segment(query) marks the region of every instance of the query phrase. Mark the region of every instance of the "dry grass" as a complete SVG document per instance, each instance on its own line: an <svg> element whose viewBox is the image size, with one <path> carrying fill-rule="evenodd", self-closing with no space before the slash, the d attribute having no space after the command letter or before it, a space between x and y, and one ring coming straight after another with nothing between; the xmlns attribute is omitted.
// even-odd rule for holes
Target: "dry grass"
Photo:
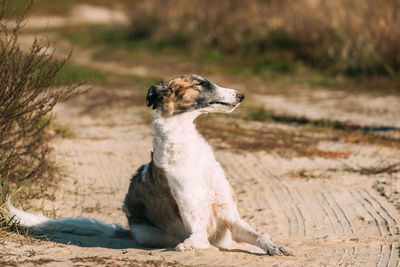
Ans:
<svg viewBox="0 0 400 267"><path fill-rule="evenodd" d="M240 120L241 119L233 119L213 117L209 118L205 117L200 117L196 123L198 129L203 136L213 144L213 146L219 149L231 149L238 152L243 151L265 151L269 153L274 152L285 157L296 157L300 156L307 157L340 158L346 158L351 154L348 152L326 151L322 150L317 147L319 142L332 139L328 136L321 135L314 132L308 132L303 129L296 129L296 131L272 127L265 127Z"/></svg>
<svg viewBox="0 0 400 267"><path fill-rule="evenodd" d="M127 259L121 258L116 261L113 258L105 256L104 257L98 256L90 256L86 257L76 257L71 259L72 262L76 264L93 263L97 265L114 266L126 265L136 267L149 267L158 266L173 267L171 266L178 267L188 266L187 265L183 265L176 262L169 262L164 259L158 260L145 260Z"/></svg>
<svg viewBox="0 0 400 267"><path fill-rule="evenodd" d="M14 219L14 217L10 218L6 218L0 211L0 230L3 231L12 232L20 234L27 235L28 233L28 231L24 228L19 225Z"/></svg>
<svg viewBox="0 0 400 267"><path fill-rule="evenodd" d="M300 60L312 65L334 72L342 72L352 75L363 74L386 73L393 74L400 69L400 7L400 2L392 0L341 0L335 1L287 0L255 1L223 0L219 1L207 0L186 1L182 0L151 0L134 2L130 6L132 17L131 30L127 37L133 40L148 40L159 46L175 46L193 51L213 52L217 58L219 52L249 60L262 72L265 65L273 63L274 69L269 68L265 71L290 71L290 64L285 63Z"/></svg>
<svg viewBox="0 0 400 267"><path fill-rule="evenodd" d="M350 166L346 166L344 169L345 171L358 173L362 175L373 175L385 173L390 175L394 173L400 172L400 163L394 163L396 164L391 164L383 166L362 167L355 168Z"/></svg>
<svg viewBox="0 0 400 267"><path fill-rule="evenodd" d="M278 153L281 156L290 158L299 156L308 157L319 157L333 159L348 158L351 153L347 151L328 151L318 148L319 143L324 141L366 145L376 145L384 147L400 148L400 139L386 135L380 135L356 125L349 125L332 121L325 120L323 121L303 120L293 117L280 116L270 113L256 116L250 116L245 112L252 112L252 107L242 112L238 112L230 117L217 115L213 116L203 116L196 120L197 127L203 136L212 143L214 147L221 149L230 149L238 152L243 151L262 151Z"/></svg>
<svg viewBox="0 0 400 267"><path fill-rule="evenodd" d="M314 179L326 179L331 178L331 176L322 170L318 169L313 169L309 170L305 169L301 169L301 170L294 172L289 173L290 176L294 178L299 178L307 180Z"/></svg>

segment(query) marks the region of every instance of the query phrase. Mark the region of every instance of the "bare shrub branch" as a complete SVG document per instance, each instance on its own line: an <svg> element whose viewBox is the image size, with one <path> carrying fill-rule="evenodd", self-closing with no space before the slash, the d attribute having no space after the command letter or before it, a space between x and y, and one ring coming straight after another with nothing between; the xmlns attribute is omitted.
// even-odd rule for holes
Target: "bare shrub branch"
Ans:
<svg viewBox="0 0 400 267"><path fill-rule="evenodd" d="M56 76L71 56L61 59L55 57L54 50L50 49L49 43L43 45L35 38L28 51L23 51L17 39L27 13L33 4L32 0L27 5L26 9L22 14L12 21L6 19L7 7L8 0L0 0L0 121L0 187L10 183L19 183L26 180L41 177L49 171L49 162L48 155L50 151L48 143L51 137L46 131L47 127L53 118L51 112L55 105L79 93L79 88L86 82L59 87L54 86Z"/></svg>

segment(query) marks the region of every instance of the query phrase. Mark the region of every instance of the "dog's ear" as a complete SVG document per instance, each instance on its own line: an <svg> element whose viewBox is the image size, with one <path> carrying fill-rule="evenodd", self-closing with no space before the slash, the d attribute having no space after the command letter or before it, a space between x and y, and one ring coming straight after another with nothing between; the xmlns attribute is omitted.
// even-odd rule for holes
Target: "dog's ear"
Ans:
<svg viewBox="0 0 400 267"><path fill-rule="evenodd" d="M149 89L147 94L146 101L147 106L154 106L151 108L155 109L157 108L157 104L162 98L162 91L165 90L165 85L164 81L162 81L152 85Z"/></svg>

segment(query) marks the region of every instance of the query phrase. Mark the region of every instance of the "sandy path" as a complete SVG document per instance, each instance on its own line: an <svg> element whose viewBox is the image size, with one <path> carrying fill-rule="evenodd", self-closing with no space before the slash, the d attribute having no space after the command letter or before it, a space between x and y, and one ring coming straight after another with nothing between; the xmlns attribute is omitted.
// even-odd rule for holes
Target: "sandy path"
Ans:
<svg viewBox="0 0 400 267"><path fill-rule="evenodd" d="M66 26L98 25L105 24L126 24L129 22L129 18L125 13L115 9L110 9L105 7L88 5L86 4L77 4L73 9L62 16L56 16L52 15L44 16L30 16L24 29L35 29L54 28Z"/></svg>
<svg viewBox="0 0 400 267"><path fill-rule="evenodd" d="M290 160L266 153L235 153L226 151L216 151L217 158L223 165L237 196L242 216L259 230L271 234L275 242L288 245L296 251L296 257L270 257L258 254L259 249L241 245L235 252L219 251L214 248L202 251L180 253L163 249L149 250L138 248L132 240L100 239L70 235L56 235L51 237L52 241L42 241L20 245L16 242L6 242L9 263L18 262L22 265L42 264L48 266L78 265L135 264L163 265L172 264L215 266L258 266L273 265L280 266L307 265L399 266L399 212L372 188L372 178L338 171L329 179L302 179L290 177L288 171L306 168L318 168L324 169L340 164L334 161L319 159L298 158ZM139 115L140 109L132 108L125 110L107 110L102 114L94 117L79 114L73 103L58 107L59 119L70 126L76 134L74 139L59 139L55 145L58 160L63 162L69 174L59 186L54 203L46 201L44 206L46 210L56 209L58 217L81 216L96 218L108 223L120 223L126 226L126 220L121 210L121 205L128 186L130 177L138 167L149 159L152 137L149 126L142 123ZM35 250L35 255L29 257L29 250Z"/></svg>

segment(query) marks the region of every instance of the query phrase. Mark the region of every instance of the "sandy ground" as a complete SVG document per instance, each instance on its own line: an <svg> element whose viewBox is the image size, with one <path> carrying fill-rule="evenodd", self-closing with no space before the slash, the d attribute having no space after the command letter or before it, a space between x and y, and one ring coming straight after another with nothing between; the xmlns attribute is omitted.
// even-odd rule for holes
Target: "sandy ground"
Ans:
<svg viewBox="0 0 400 267"><path fill-rule="evenodd" d="M0 242L0 264L30 266L37 265L54 266L225 266L400 266L400 214L398 209L400 186L398 173L383 173L371 176L346 171L347 166L358 167L383 166L399 162L399 150L394 147L326 141L318 144L320 149L349 152L347 158L285 157L270 151L249 152L226 149L215 149L216 157L222 164L237 196L241 215L260 231L269 233L275 242L291 247L296 253L293 257L271 257L264 255L257 248L241 245L231 251L221 251L215 248L189 252L176 252L171 249L146 249L138 247L133 240L96 238L70 235L53 235L47 240L38 240L16 235ZM84 216L98 219L107 223L119 223L127 227L127 221L121 209L121 205L128 187L130 178L138 167L149 160L153 134L143 116L144 108L107 105L91 113L81 113L90 102L90 97L82 96L57 107L56 111L59 121L75 133L74 138L58 139L54 142L55 157L65 168L67 176L58 184L54 201L37 200L37 205L43 205L45 211L56 210L56 217ZM334 119L359 125L400 127L399 96L373 96L325 90L317 91L305 88L300 93L286 94L252 95L269 109L291 115L302 115L312 118ZM156 68L152 65L139 62L128 66L115 62L97 62L87 55L81 57L77 55L73 60L84 65L97 66L127 73L161 75L167 78L186 72L197 72L196 66L180 65ZM224 77L211 74L210 79L238 89L249 88L249 84L233 77ZM278 124L271 123L262 127L283 127ZM112 90L112 88L96 88L92 90ZM386 134L398 135L397 130ZM253 86L263 86L258 83Z"/></svg>
<svg viewBox="0 0 400 267"><path fill-rule="evenodd" d="M394 158L398 152L387 148L343 145L353 155L345 160L314 158L283 158L267 152L234 152L227 150L216 150L217 158L223 165L237 196L242 216L260 231L270 233L276 242L290 246L297 254L293 257L270 257L261 254L257 248L240 246L234 251L220 251L214 248L201 251L185 252L176 252L169 249L158 249L152 250L140 248L131 240L103 239L70 235L55 235L50 237L51 241L34 241L8 240L3 243L2 251L8 253L6 263L26 265L41 264L48 266L79 265L100 265L115 264L127 265L136 264L163 265L238 266L242 265L257 266L275 265L280 266L320 265L395 266L399 265L399 224L400 218L398 210L372 187L377 179L343 171L343 164L366 164L380 161L385 157ZM44 210L56 210L57 217L82 216L98 219L108 223L120 223L126 226L126 220L121 210L121 205L131 177L137 167L149 160L152 140L152 133L148 125L144 124L140 117L141 108L115 109L104 108L101 114L82 115L74 102L57 108L59 120L71 127L77 136L72 139L58 139L54 145L58 161L63 162L69 174L58 186L55 202L44 201ZM294 174L305 170L315 174L305 178ZM398 177L381 176L381 179L398 179Z"/></svg>

